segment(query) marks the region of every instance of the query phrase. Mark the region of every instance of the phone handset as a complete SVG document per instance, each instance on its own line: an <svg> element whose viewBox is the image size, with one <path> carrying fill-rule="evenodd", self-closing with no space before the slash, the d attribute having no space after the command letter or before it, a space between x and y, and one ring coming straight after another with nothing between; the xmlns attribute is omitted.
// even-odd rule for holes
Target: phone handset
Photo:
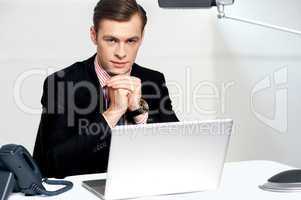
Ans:
<svg viewBox="0 0 301 200"><path fill-rule="evenodd" d="M40 194L50 196L56 195L60 194L69 190L73 187L73 183L69 181L59 180L49 180L46 178L43 179L40 171L30 154L23 146L19 145L11 144L1 146L0 151L0 162L2 162L1 170L5 170L13 173L15 181L14 192L22 192L26 195L35 195ZM47 191L43 185L43 181L47 184L54 185L64 185L66 186L56 191Z"/></svg>

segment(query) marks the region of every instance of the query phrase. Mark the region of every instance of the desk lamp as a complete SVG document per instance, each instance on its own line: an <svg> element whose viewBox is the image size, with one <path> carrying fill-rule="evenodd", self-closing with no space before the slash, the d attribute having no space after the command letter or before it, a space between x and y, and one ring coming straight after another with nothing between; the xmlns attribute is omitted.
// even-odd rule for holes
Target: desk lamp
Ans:
<svg viewBox="0 0 301 200"><path fill-rule="evenodd" d="M233 5L235 0L158 0L159 4L159 7L173 9L173 8L184 9L189 9L206 8L217 7L218 15L216 16L220 19L227 19L241 22L259 26L289 33L299 35L301 35L301 31L296 30L283 27L260 22L246 19L232 17L225 15L225 6ZM269 179L264 185L260 185L259 188L267 191L280 192L297 192L297 191L301 192L301 169L296 169L294 170L290 170L279 173Z"/></svg>
<svg viewBox="0 0 301 200"><path fill-rule="evenodd" d="M159 6L162 8L170 8L189 9L206 8L217 7L218 15L216 16L220 19L225 19L232 20L245 23L259 26L272 29L290 33L294 34L301 35L301 31L287 28L283 27L260 22L258 21L251 20L240 18L232 17L225 14L225 6L233 5L234 4L234 0L158 0L159 2Z"/></svg>

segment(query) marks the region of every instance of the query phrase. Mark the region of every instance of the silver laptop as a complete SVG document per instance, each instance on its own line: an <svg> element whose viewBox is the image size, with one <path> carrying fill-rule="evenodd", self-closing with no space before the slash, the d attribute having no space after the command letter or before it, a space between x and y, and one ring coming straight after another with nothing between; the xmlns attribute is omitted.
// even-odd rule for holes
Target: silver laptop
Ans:
<svg viewBox="0 0 301 200"><path fill-rule="evenodd" d="M179 122L139 125L118 126L112 130L112 134L108 166L107 172L105 180L91 180L83 182L83 186L104 200L126 199L150 196L195 192L217 189L219 185L233 123L229 118L224 120L199 121L195 122Z"/></svg>

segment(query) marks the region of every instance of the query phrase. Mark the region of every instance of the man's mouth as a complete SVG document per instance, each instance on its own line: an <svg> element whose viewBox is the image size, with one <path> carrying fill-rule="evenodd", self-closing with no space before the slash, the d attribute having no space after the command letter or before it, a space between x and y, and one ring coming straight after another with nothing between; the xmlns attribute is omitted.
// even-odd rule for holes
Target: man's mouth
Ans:
<svg viewBox="0 0 301 200"><path fill-rule="evenodd" d="M129 62L124 62L110 61L117 67L122 67Z"/></svg>

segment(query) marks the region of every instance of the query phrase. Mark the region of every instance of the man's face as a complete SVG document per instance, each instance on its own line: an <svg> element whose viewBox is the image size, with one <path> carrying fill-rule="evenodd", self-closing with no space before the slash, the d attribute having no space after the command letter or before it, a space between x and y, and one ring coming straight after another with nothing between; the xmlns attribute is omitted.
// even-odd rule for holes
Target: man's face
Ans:
<svg viewBox="0 0 301 200"><path fill-rule="evenodd" d="M129 21L124 22L120 22L112 20L106 19L102 20L99 25L98 32L96 33L94 28L92 27L90 32L92 40L97 47L98 62L108 73L113 74L126 74L130 72L132 66L135 61L137 54L139 48L141 44L143 36L141 19L138 14L134 14Z"/></svg>

